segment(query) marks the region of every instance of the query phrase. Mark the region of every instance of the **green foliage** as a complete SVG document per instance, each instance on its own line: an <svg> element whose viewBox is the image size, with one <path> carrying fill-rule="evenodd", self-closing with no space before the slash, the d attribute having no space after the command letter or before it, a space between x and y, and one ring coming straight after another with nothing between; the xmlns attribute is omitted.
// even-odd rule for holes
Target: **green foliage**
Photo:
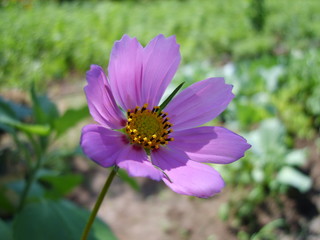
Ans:
<svg viewBox="0 0 320 240"><path fill-rule="evenodd" d="M295 49L290 55L278 57L270 56L227 64L220 68L214 68L206 62L185 65L181 70L175 81L176 85L180 81L185 81L188 86L194 81L203 79L207 76L224 76L227 82L234 86L235 98L224 113L219 117L219 121L225 124L232 129L240 129L249 133L245 136L252 147L244 158L221 169L228 186L234 187L231 193L230 201L223 205L220 210L220 217L224 220L229 220L232 226L237 228L246 225L246 231L239 232L239 239L250 239L251 235L260 227L258 221L253 221L257 216L260 207L269 202L272 202L281 209L281 201L279 196L287 194L290 189L295 188L302 194L307 194L312 187L311 178L301 172L300 168L304 166L307 160L306 150L297 149L292 150L292 143L296 137L305 138L313 138L319 130L318 96L320 96L319 87L320 86L318 68L319 52L313 48L306 52ZM270 234L268 238L264 236L268 235L260 232L255 239L277 239L274 234ZM269 118L280 118L271 120Z"/></svg>
<svg viewBox="0 0 320 240"><path fill-rule="evenodd" d="M60 116L59 115L56 105L49 99L47 95L37 94L34 85L32 85L31 90L32 108L34 117L36 122L42 124L47 124L51 126L53 125L53 121Z"/></svg>
<svg viewBox="0 0 320 240"><path fill-rule="evenodd" d="M78 210L73 206L64 202L57 203L51 202L45 199L53 199L58 200L62 198L82 182L82 176L70 173L63 173L49 168L47 164L51 159L65 158L73 154L71 151L50 148L57 137L61 136L74 125L89 116L87 106L82 107L76 110L68 110L62 115L59 114L56 106L45 94L39 94L33 86L30 92L32 103L31 107L22 106L0 98L0 128L10 134L16 145L17 151L14 161L10 160L10 165L17 167L24 166L22 171L18 174L5 176L0 179L1 183L0 192L0 216L15 217L13 228L13 239L23 239L27 236L32 239L57 239L59 234L74 234L70 236L65 235L64 239L78 239L81 233L78 228L80 224L84 225L88 214ZM105 239L103 235L111 237L107 239L115 239L106 226L98 222L96 228L97 234L90 239ZM6 223L0 222L0 229L1 237L10 235L10 231L6 227ZM7 163L4 157L1 163L1 167ZM66 221L75 221L66 227ZM57 232L57 224L63 224L59 227ZM0 155L7 153L1 150ZM32 215L32 221L29 220Z"/></svg>
<svg viewBox="0 0 320 240"><path fill-rule="evenodd" d="M280 201L278 196L288 193L291 188L295 188L302 194L308 193L312 186L311 178L300 171L301 167L305 165L307 158L306 150L292 149L292 143L296 137L313 138L319 129L318 123L319 119L317 99L319 95L318 88L320 86L318 70L316 64L319 59L319 53L313 49L305 53L298 51L288 56L275 58L270 56L259 59L242 61L238 63L229 63L220 68L214 68L205 62L201 64L197 63L183 67L177 82L186 79L186 83L191 84L193 75L197 80L203 79L207 76L224 76L227 82L234 86L235 98L224 113L218 119L232 129L239 129L249 133L245 136L252 146L245 158L222 168L223 175L229 185L234 186L232 193L231 200L220 209L220 217L225 220L230 219L233 226L237 227L248 224L248 232L241 233L245 239L249 239L251 234L259 227L257 221L251 221L256 218L257 209L270 200L274 202L279 206Z"/></svg>
<svg viewBox="0 0 320 240"><path fill-rule="evenodd" d="M163 102L160 107L158 111L161 112L174 97L178 92L184 84L184 82L183 82L179 84L172 92Z"/></svg>
<svg viewBox="0 0 320 240"><path fill-rule="evenodd" d="M54 128L56 131L56 133L57 137L61 136L61 135L74 126L85 117L88 117L89 115L88 107L85 104L84 106L78 109L70 109L66 111L63 115L54 121Z"/></svg>
<svg viewBox="0 0 320 240"><path fill-rule="evenodd" d="M263 0L251 0L250 3L250 10L248 14L250 15L251 23L255 30L260 31L262 31L264 26L266 17L265 6L265 1Z"/></svg>
<svg viewBox="0 0 320 240"><path fill-rule="evenodd" d="M3 221L0 218L0 235L3 240L13 240L12 236L12 232L8 225Z"/></svg>
<svg viewBox="0 0 320 240"><path fill-rule="evenodd" d="M48 175L44 175L39 178L39 181L46 186L47 190L44 197L49 198L56 199L61 198L71 191L72 190L82 182L82 175L70 174L59 175L55 174L50 174Z"/></svg>
<svg viewBox="0 0 320 240"><path fill-rule="evenodd" d="M23 131L27 133L33 134L44 135L48 135L50 130L48 126L46 125L30 124L26 124L18 121L5 115L1 115L0 118L0 123L17 129Z"/></svg>
<svg viewBox="0 0 320 240"><path fill-rule="evenodd" d="M320 5L315 1L281 1L271 0L262 2L253 0L251 5L246 1L205 0L200 2L196 0L187 1L143 1L133 2L129 1L121 2L112 1L102 2L65 2L61 4L51 2L35 1L27 7L4 7L0 9L3 21L0 27L0 72L1 84L7 86L20 86L26 88L34 81L43 88L49 80L62 78L74 70L82 74L92 62L105 66L113 42L125 33L135 36L144 44L157 34L162 33L167 36L175 34L181 46L182 55L185 63L206 59L216 62L231 58L236 59L253 58L276 53L287 53L288 49L295 48L303 51L316 43L320 37L319 18ZM256 32L251 26L250 21L254 21L257 25L256 17L260 19L258 28L262 31Z"/></svg>
<svg viewBox="0 0 320 240"><path fill-rule="evenodd" d="M43 200L39 202L30 203L20 212L15 217L12 226L14 240L23 240L28 239L41 240L46 239L50 240L63 239L78 240L81 236L81 231L84 227L89 216L90 213L77 207L69 201L61 201ZM101 220L96 219L88 239L91 240L114 240L116 239L107 225L105 225Z"/></svg>
<svg viewBox="0 0 320 240"><path fill-rule="evenodd" d="M277 231L278 228L285 226L285 223L283 219L277 219L270 222L264 226L257 232L255 233L251 236L247 233L243 231L240 231L238 234L238 239L241 240L278 240L279 238Z"/></svg>
<svg viewBox="0 0 320 240"><path fill-rule="evenodd" d="M312 181L310 177L303 174L299 171L294 168L286 166L279 171L279 172L277 176L277 180L281 183L284 184L289 185L298 189L299 191L304 193L311 189L312 183Z"/></svg>
<svg viewBox="0 0 320 240"><path fill-rule="evenodd" d="M241 225L249 219L254 219L258 207L271 197L276 198L280 195L286 193L290 187L296 188L303 193L311 189L311 178L299 171L299 167L303 166L307 159L306 150L292 150L287 147L286 138L286 132L284 126L276 119L267 119L262 122L258 128L245 136L249 143L252 144L252 150L247 154L245 158L230 165L226 166L221 170L226 180L230 185L235 187L233 193L236 197L224 206L221 210L220 215L224 220L231 216L235 217L233 223L237 226ZM255 230L257 222L251 222L251 228ZM279 205L279 200L275 202Z"/></svg>
<svg viewBox="0 0 320 240"><path fill-rule="evenodd" d="M319 132L320 126L320 72L319 68L320 60L319 56L320 51L316 49L311 49L306 52L299 52L293 53L291 58L287 66L285 74L279 79L279 87L273 97L274 104L276 105L279 110L279 114L290 132L302 138L310 138L314 137L315 133Z"/></svg>
<svg viewBox="0 0 320 240"><path fill-rule="evenodd" d="M277 58L269 57L265 57L261 59L239 62L238 64L230 64L223 67L218 74L226 76L227 81L234 85L234 91L236 98L224 114L224 117L230 124L231 122L240 129L247 130L264 119L277 116L282 120L289 133L295 137L312 139L320 129L320 111L318 102L320 102L320 74L319 70L316 66L320 64L319 59L319 50L311 49L305 53L298 51L287 57ZM202 71L208 70L206 66ZM214 76L218 73L212 73Z"/></svg>
<svg viewBox="0 0 320 240"><path fill-rule="evenodd" d="M13 102L9 101L6 100L1 97L0 98L0 111L1 115L6 115L6 116L21 120L28 118L31 114L31 110L29 108L22 105L17 104Z"/></svg>

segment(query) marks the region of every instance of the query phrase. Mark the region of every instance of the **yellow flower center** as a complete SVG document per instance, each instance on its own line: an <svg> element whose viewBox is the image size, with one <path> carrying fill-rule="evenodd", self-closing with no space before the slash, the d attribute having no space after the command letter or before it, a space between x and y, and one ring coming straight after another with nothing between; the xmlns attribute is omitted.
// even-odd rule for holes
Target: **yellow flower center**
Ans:
<svg viewBox="0 0 320 240"><path fill-rule="evenodd" d="M158 112L159 108L158 105L151 110L147 109L148 104L144 104L143 107L137 107L133 110L128 109L127 114L128 119L126 125L125 130L129 138L131 144L138 144L147 149L158 149L160 145L166 145L169 141L173 141L175 139L169 138L169 134L173 131L170 129L173 125L169 122L169 118L167 117L167 113L162 112Z"/></svg>

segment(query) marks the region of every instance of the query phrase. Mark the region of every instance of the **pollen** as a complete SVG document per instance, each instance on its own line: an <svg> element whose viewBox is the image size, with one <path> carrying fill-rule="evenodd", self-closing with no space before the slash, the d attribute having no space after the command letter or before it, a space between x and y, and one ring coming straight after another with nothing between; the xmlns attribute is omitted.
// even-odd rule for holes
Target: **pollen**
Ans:
<svg viewBox="0 0 320 240"><path fill-rule="evenodd" d="M149 150L158 149L162 145L167 145L169 142L175 140L168 135L172 132L172 125L169 121L170 119L165 112L159 112L159 107L157 106L153 107L152 110L147 109L148 104L144 104L141 108L137 106L134 110L128 109L127 114L127 121L125 129L131 144L136 144L140 145L144 148Z"/></svg>

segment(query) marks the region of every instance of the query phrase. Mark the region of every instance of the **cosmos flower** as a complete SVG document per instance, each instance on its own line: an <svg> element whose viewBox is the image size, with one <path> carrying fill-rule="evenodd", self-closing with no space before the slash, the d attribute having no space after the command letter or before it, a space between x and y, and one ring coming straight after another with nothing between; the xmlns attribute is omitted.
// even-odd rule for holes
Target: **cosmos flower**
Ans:
<svg viewBox="0 0 320 240"><path fill-rule="evenodd" d="M162 35L155 37L145 48L134 38L124 35L121 40L115 43L110 56L107 77L100 66L92 65L87 74L87 84L84 88L88 103L90 113L97 124L89 124L82 129L81 146L85 154L98 164L104 167L117 166L127 171L130 176L137 177L148 177L154 180L162 181L174 191L181 194L206 198L220 192L224 185L224 181L218 172L212 167L203 163L227 164L235 161L244 156L245 151L251 147L244 138L222 127L205 126L197 127L217 117L225 109L234 96L232 92L232 86L225 83L223 78L209 78L194 84L177 94L161 112L159 108L161 98L172 79L177 69L181 59L178 45L174 36L166 38Z"/></svg>

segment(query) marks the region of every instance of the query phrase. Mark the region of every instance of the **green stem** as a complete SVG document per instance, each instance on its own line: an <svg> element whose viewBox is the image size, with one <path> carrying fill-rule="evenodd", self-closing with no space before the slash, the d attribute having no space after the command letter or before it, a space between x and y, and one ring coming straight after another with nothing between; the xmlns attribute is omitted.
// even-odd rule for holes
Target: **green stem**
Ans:
<svg viewBox="0 0 320 240"><path fill-rule="evenodd" d="M19 139L16 132L13 132L12 135L15 143L19 152L22 152L24 155L25 160L27 164L28 169L29 168L31 167L32 159L32 158L29 151L28 150Z"/></svg>
<svg viewBox="0 0 320 240"><path fill-rule="evenodd" d="M33 149L36 155L37 159L41 159L40 158L43 152L45 152L45 149L41 150L41 147L39 145L30 133L26 133L27 136L31 143L32 143Z"/></svg>
<svg viewBox="0 0 320 240"><path fill-rule="evenodd" d="M33 170L32 170L30 175L28 179L27 180L26 186L24 188L21 196L20 201L18 208L18 211L20 211L22 210L24 206L29 192L34 181L35 180L36 174L40 167L42 162L42 157L39 157L36 163L36 165Z"/></svg>
<svg viewBox="0 0 320 240"><path fill-rule="evenodd" d="M94 221L98 211L105 196L116 174L118 170L118 168L116 165L112 170L104 185L102 190L99 195L94 207L91 213L88 221L86 225L82 235L81 240L86 240L90 231L92 225Z"/></svg>

